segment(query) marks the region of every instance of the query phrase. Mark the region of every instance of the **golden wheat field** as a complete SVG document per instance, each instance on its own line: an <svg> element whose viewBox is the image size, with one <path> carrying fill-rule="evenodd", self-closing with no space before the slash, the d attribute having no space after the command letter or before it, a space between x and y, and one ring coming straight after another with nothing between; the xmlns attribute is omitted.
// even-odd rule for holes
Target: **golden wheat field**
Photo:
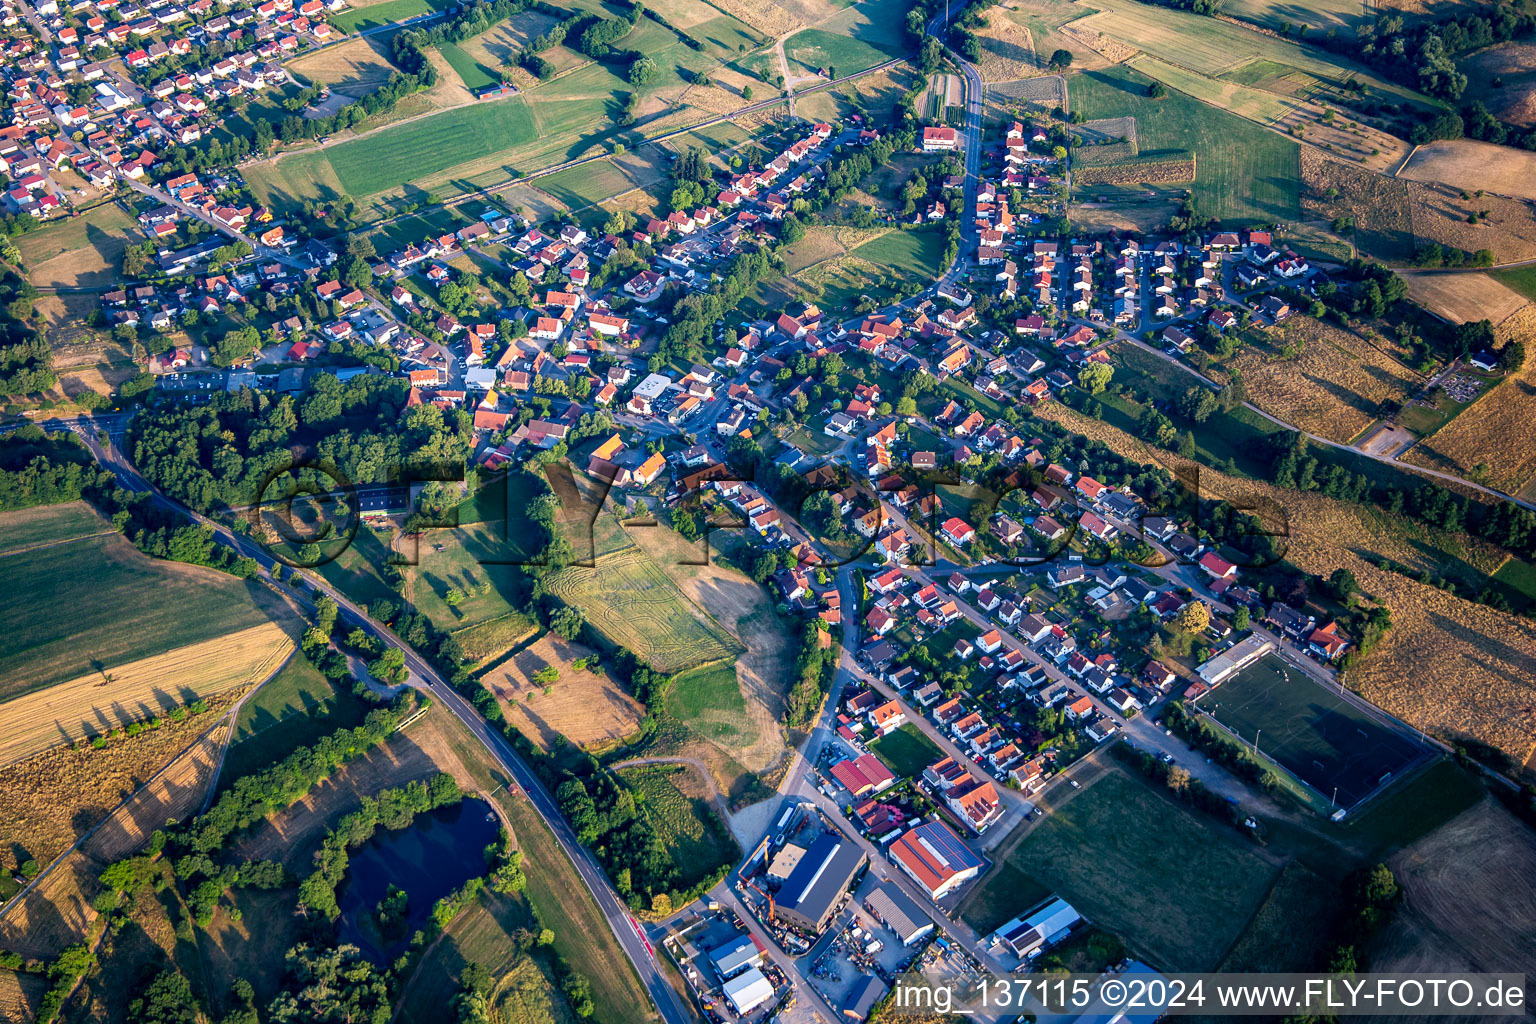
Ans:
<svg viewBox="0 0 1536 1024"><path fill-rule="evenodd" d="M1413 464L1483 480L1508 493L1517 493L1536 477L1536 360L1527 359L1521 370L1496 386L1444 427L1415 446L1405 458Z"/></svg>
<svg viewBox="0 0 1536 1024"><path fill-rule="evenodd" d="M1371 509L1276 487L1262 481L1239 479L1203 466L1200 483L1215 497L1273 502L1285 512L1289 524L1288 559L1304 572L1325 577L1338 567L1353 571L1362 587L1392 610L1393 627L1370 655L1348 671L1348 684L1373 703L1428 733L1449 741L1467 736L1502 750L1517 763L1525 763L1536 747L1536 622L1463 600L1395 573L1380 570L1355 552L1365 550L1417 568L1444 569L1421 536L1426 531L1376 515ZM1169 466L1186 462L1113 427L1052 403L1038 414L1141 462ZM1463 541L1462 558L1481 571L1492 571L1502 559L1490 545Z"/></svg>
<svg viewBox="0 0 1536 1024"><path fill-rule="evenodd" d="M8 764L58 745L89 738L133 722L159 716L170 708L259 681L276 670L295 646L284 627L269 622L39 690L0 704L0 764Z"/></svg>
<svg viewBox="0 0 1536 1024"><path fill-rule="evenodd" d="M1228 364L1241 372L1252 403L1317 435L1341 442L1349 441L1377 419L1392 414L1423 383L1423 378L1383 349L1352 332L1306 317L1298 317L1268 332L1261 345L1249 346ZM1287 347L1300 350L1290 359L1281 353Z"/></svg>

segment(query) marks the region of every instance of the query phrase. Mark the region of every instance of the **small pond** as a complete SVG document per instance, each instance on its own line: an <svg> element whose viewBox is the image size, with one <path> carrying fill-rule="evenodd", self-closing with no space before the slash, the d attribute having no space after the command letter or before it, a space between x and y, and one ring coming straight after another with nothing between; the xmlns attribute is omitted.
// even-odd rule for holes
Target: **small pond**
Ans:
<svg viewBox="0 0 1536 1024"><path fill-rule="evenodd" d="M351 852L348 873L337 895L342 915L340 941L354 944L376 957L390 958L406 947L412 934L428 922L433 905L468 880L485 873L484 849L499 836L500 824L487 802L467 797L459 803L416 816L411 825L401 830L377 832L365 845ZM375 911L393 886L407 893L407 907L403 922L381 933Z"/></svg>

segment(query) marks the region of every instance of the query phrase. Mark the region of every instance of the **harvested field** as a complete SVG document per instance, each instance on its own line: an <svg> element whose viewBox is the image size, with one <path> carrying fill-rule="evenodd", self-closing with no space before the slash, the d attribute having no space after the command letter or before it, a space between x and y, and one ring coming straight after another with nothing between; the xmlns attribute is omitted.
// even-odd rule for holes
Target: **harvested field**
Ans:
<svg viewBox="0 0 1536 1024"><path fill-rule="evenodd" d="M570 567L549 580L550 592L581 610L591 624L616 642L632 650L659 671L675 672L690 666L732 657L739 652L739 645L702 609L690 602L648 557L635 548L599 557L594 568Z"/></svg>
<svg viewBox="0 0 1536 1024"><path fill-rule="evenodd" d="M1071 211L1072 221L1083 225L1086 231L1114 231L1124 233L1146 233L1164 229L1179 207L1171 202L1148 202L1137 204L1098 205L1074 204Z"/></svg>
<svg viewBox="0 0 1536 1024"><path fill-rule="evenodd" d="M1510 493L1517 493L1536 477L1536 365L1528 358L1521 370L1498 385L1437 432L1421 441L1405 458L1411 463L1479 480Z"/></svg>
<svg viewBox="0 0 1536 1024"><path fill-rule="evenodd" d="M277 622L299 628L287 600L258 583L241 581L212 569L148 558L119 535L90 536L0 558L0 614L9 625L8 643L0 655L0 699L8 699L64 681L95 674L99 683L133 663ZM160 686L171 695L195 692L196 677L160 681ZM0 514L1 533L10 514ZM89 589L77 586L79 580L91 580ZM56 613L62 606L71 609L67 617ZM97 700L116 693L97 691ZM94 535L101 527L82 527ZM207 671L224 671L208 664Z"/></svg>
<svg viewBox="0 0 1536 1024"><path fill-rule="evenodd" d="M99 751L87 745L56 748L0 770L0 865L12 871L20 851L46 865L214 725L238 695L229 692L209 702L210 712L176 722L166 719L160 727L131 738L118 738ZM186 786L191 777L177 771L162 778L163 786Z"/></svg>
<svg viewBox="0 0 1536 1024"><path fill-rule="evenodd" d="M1405 894L1393 921L1374 941L1370 952L1372 971L1405 972L1432 970L1536 973L1536 835L1492 797L1485 797L1479 804L1397 854L1389 862Z"/></svg>
<svg viewBox="0 0 1536 1024"><path fill-rule="evenodd" d="M597 657L593 650L548 633L504 663L481 675L481 682L502 700L507 718L543 749L549 750L563 737L581 748L608 746L635 732L645 709L606 674L571 667L574 660ZM547 695L544 684L533 681L535 673L552 666L560 672Z"/></svg>
<svg viewBox="0 0 1536 1024"><path fill-rule="evenodd" d="M1399 176L1415 180L1441 182L1462 189L1474 190L1481 189L1507 196L1536 200L1536 154L1523 150L1466 139L1434 141L1417 149Z"/></svg>
<svg viewBox="0 0 1536 1024"><path fill-rule="evenodd" d="M1352 332L1306 317L1296 317L1262 336L1262 343L1246 347L1229 365L1241 372L1252 402L1312 433L1343 442L1351 441L1376 419L1391 416L1421 385L1424 379L1383 349ZM1300 347L1294 358L1284 358L1282 349Z"/></svg>
<svg viewBox="0 0 1536 1024"><path fill-rule="evenodd" d="M1194 181L1197 175L1197 164L1195 159L1146 159L1124 161L1101 166L1087 166L1078 168L1073 176L1079 185L1125 185L1183 183Z"/></svg>
<svg viewBox="0 0 1536 1024"><path fill-rule="evenodd" d="M382 86L398 70L389 60L390 48L388 35L355 38L301 57L286 65L294 75L314 84L330 87L335 91L357 99Z"/></svg>
<svg viewBox="0 0 1536 1024"><path fill-rule="evenodd" d="M82 940L97 914L90 904L101 888L97 877L104 867L141 847L153 830L163 827L169 819L185 817L198 809L213 778L213 771L228 723L223 720L173 762L156 779L114 810L87 842L58 862L30 893L11 905L0 922L0 947L29 957L52 958L63 948Z"/></svg>
<svg viewBox="0 0 1536 1024"><path fill-rule="evenodd" d="M144 721L196 699L251 685L271 675L295 647L290 633L277 623L265 623L226 635L56 684L0 704L0 764L11 764L58 745L91 738L135 721Z"/></svg>
<svg viewBox="0 0 1536 1024"><path fill-rule="evenodd" d="M987 19L987 25L975 33L980 38L982 55L977 67L984 82L990 83L1030 77L1038 71L1040 64L1029 29L1025 26L1005 16L995 16Z"/></svg>
<svg viewBox="0 0 1536 1024"><path fill-rule="evenodd" d="M1459 67L1467 76L1466 101L1481 100L1495 117L1508 123L1525 127L1536 125L1536 46L1529 42L1510 41L1496 44L1472 54L1459 62Z"/></svg>
<svg viewBox="0 0 1536 1024"><path fill-rule="evenodd" d="M48 984L43 976L0 970L0 1022L7 1024L26 1024L34 1019Z"/></svg>
<svg viewBox="0 0 1536 1024"><path fill-rule="evenodd" d="M1440 534L1366 506L1339 503L1317 494L1281 489L1261 480L1234 478L1204 465L1200 484L1213 498L1274 503L1268 507L1282 509L1290 530L1286 557L1304 573L1325 577L1341 566L1357 575L1361 588L1392 609L1393 627L1370 655L1347 671L1349 686L1390 713L1443 740L1476 739L1503 751L1517 763L1526 763L1536 747L1536 623L1462 599L1375 566L1361 557L1362 552L1392 559L1417 570L1439 575L1458 568L1467 576L1484 578L1505 563L1505 553L1479 541ZM1053 404L1036 413L1138 461L1171 467L1185 462L1114 427Z"/></svg>
<svg viewBox="0 0 1536 1024"><path fill-rule="evenodd" d="M67 219L21 236L16 243L27 269L29 280L36 286L81 287L103 286L117 283L123 253L129 244L142 240L133 219L115 203L108 203L80 216Z"/></svg>
<svg viewBox="0 0 1536 1024"><path fill-rule="evenodd" d="M1414 301L1440 316L1457 323L1487 319L1495 323L1501 323L1524 307L1528 300L1522 295L1501 284L1488 275L1475 273L1407 273L1402 276L1407 283L1410 296Z"/></svg>

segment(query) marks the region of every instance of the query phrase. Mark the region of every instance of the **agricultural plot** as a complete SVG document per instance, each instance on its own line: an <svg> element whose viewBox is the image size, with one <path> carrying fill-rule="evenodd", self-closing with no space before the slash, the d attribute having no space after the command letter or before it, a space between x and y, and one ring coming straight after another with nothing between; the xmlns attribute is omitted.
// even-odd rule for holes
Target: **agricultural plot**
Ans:
<svg viewBox="0 0 1536 1024"><path fill-rule="evenodd" d="M1302 105L1298 102L1276 94L1194 73L1154 57L1142 55L1129 62L1129 66L1168 87L1266 126L1270 126L1292 114Z"/></svg>
<svg viewBox="0 0 1536 1024"><path fill-rule="evenodd" d="M692 769L679 765L646 765L620 769L619 773L636 792L640 813L656 830L679 872L680 886L686 888L708 877L721 866L732 863L741 853L726 827L705 800L684 791L685 776Z"/></svg>
<svg viewBox="0 0 1536 1024"><path fill-rule="evenodd" d="M0 765L22 760L59 744L89 739L131 723L157 717L177 706L258 682L274 673L294 648L294 640L281 624L265 622L150 657L122 663L24 693L0 704Z"/></svg>
<svg viewBox="0 0 1536 1024"><path fill-rule="evenodd" d="M8 700L71 679L85 686L92 675L99 683L149 659L206 643L208 655L234 635L269 652L276 638L260 629L286 617L280 599L260 587L208 569L149 559L119 536L93 536L13 554L0 563L7 578L28 584L6 587L0 597L0 611L8 625L8 640L0 659L0 699ZM216 664L182 664L180 674L157 683L168 690L200 686L200 673L226 671ZM112 698L117 692L109 685L96 693L98 700ZM85 592L75 585L81 578L93 581ZM229 658L235 649L221 649L216 655ZM0 515L0 533L4 532L8 515ZM95 533L100 527L87 524L83 528ZM69 616L58 614L61 607L69 607Z"/></svg>
<svg viewBox="0 0 1536 1024"><path fill-rule="evenodd" d="M1079 776L1083 789L994 857L998 865L962 903L961 914L968 922L1029 909L1019 896L1021 878L1033 883L1027 891L1057 893L1090 919L1123 936L1131 951L1170 971L1213 970L1266 897L1278 869L1207 816L1185 808L1113 764L1091 780Z"/></svg>
<svg viewBox="0 0 1536 1024"><path fill-rule="evenodd" d="M446 0L385 0L381 2L360 4L354 1L347 9L329 16L327 20L337 29L347 34L399 23L438 11L446 10L453 5Z"/></svg>
<svg viewBox="0 0 1536 1024"><path fill-rule="evenodd" d="M507 660L487 670L479 680L503 702L505 716L543 749L552 749L563 738L581 748L607 747L635 732L646 710L605 673L573 668L572 661L597 658L596 652L548 633ZM538 674L552 668L559 674L553 682L543 683Z"/></svg>
<svg viewBox="0 0 1536 1024"><path fill-rule="evenodd" d="M498 83L500 79L490 74L494 66L488 67L459 45L445 42L438 45L439 52L458 75L465 88L476 92Z"/></svg>
<svg viewBox="0 0 1536 1024"><path fill-rule="evenodd" d="M524 11L499 24L495 28L458 44L467 55L475 61L489 67L497 67L509 64L528 42L546 32L558 22L557 18L541 11Z"/></svg>
<svg viewBox="0 0 1536 1024"><path fill-rule="evenodd" d="M1258 735L1260 752L1330 802L1345 808L1352 808L1429 755L1416 739L1382 724L1381 720L1362 711L1342 697L1327 690L1301 670L1270 655L1221 684L1200 700L1199 706L1216 721L1250 745Z"/></svg>
<svg viewBox="0 0 1536 1024"><path fill-rule="evenodd" d="M1439 182L1461 189L1472 190L1484 189L1497 194L1530 200L1536 198L1536 154L1523 150L1466 139L1438 141L1419 147L1400 173L1401 177L1422 181Z"/></svg>
<svg viewBox="0 0 1536 1024"><path fill-rule="evenodd" d="M741 652L740 645L701 609L693 605L643 552L632 549L600 557L594 568L571 567L563 570L548 582L551 593L582 611L590 623L611 640L628 648L661 672L676 672L693 665L730 658Z"/></svg>
<svg viewBox="0 0 1536 1024"><path fill-rule="evenodd" d="M892 230L851 248L842 247L832 236L824 235L800 251L797 261L819 254L824 258L801 266L793 275L758 287L749 299L765 309L774 309L798 301L815 302L829 308L850 308L868 294L882 304L895 298L901 285L917 277L928 279L938 276L944 236L935 230ZM834 253L834 247L843 249L841 256Z"/></svg>
<svg viewBox="0 0 1536 1024"><path fill-rule="evenodd" d="M1196 154L1196 174L1191 191L1199 210L1224 221L1296 220L1299 215L1299 144L1244 119L1174 91L1159 101L1146 96L1151 80L1133 69L1118 66L1074 75L1069 86L1073 109L1089 120L1130 116L1136 120L1140 162L1187 159L1188 153Z"/></svg>
<svg viewBox="0 0 1536 1024"><path fill-rule="evenodd" d="M1476 806L1397 854L1389 862L1405 894L1401 909L1368 949L1374 971L1462 970L1530 972L1533 966L1532 950L1536 948L1536 836L1496 800L1486 797Z"/></svg>
<svg viewBox="0 0 1536 1024"><path fill-rule="evenodd" d="M1494 116L1507 123L1528 127L1536 123L1536 45L1529 42L1509 41L1476 51L1459 62L1458 67L1467 77L1467 89L1463 100L1481 100Z"/></svg>
<svg viewBox="0 0 1536 1024"><path fill-rule="evenodd" d="M891 733L871 743L869 748L900 778L916 778L928 766L943 758L942 750L913 723L907 723Z"/></svg>
<svg viewBox="0 0 1536 1024"><path fill-rule="evenodd" d="M785 54L790 62L790 73L822 74L831 69L836 77L865 69L906 52L904 9L898 0L862 0L811 28L791 36L784 44Z"/></svg>
<svg viewBox="0 0 1536 1024"><path fill-rule="evenodd" d="M287 65L294 75L309 83L328 87L356 99L385 84L398 69L389 60L390 52L387 35L375 35L353 39L298 58Z"/></svg>
<svg viewBox="0 0 1536 1024"><path fill-rule="evenodd" d="M1351 332L1307 317L1298 317L1263 335L1250 335L1254 341L1228 364L1240 372L1254 404L1309 431L1342 442L1351 441L1377 419L1394 415L1421 386L1425 380L1383 348Z"/></svg>
<svg viewBox="0 0 1536 1024"><path fill-rule="evenodd" d="M21 236L16 241L31 282L38 286L81 287L105 286L117 282L123 254L128 245L142 240L132 217L115 203L107 203L77 217L67 219Z"/></svg>
<svg viewBox="0 0 1536 1024"><path fill-rule="evenodd" d="M993 24L1006 19L1025 31L1037 62L1047 60L1056 49L1068 49L1074 53L1074 66L1081 68L1101 67L1108 63L1073 27L1073 23L1093 13L1096 8L1065 0L1017 0L1006 8L998 7L988 12L987 19ZM998 39L1009 39L1009 32L1005 29L998 32ZM1016 58L1020 55L1014 50L1011 55ZM988 45L983 42L984 53Z"/></svg>
<svg viewBox="0 0 1536 1024"><path fill-rule="evenodd" d="M1435 314L1456 323L1487 319L1496 324L1504 321L1528 303L1527 297L1503 284L1493 275L1477 273L1412 273L1403 275L1411 298Z"/></svg>
<svg viewBox="0 0 1536 1024"><path fill-rule="evenodd" d="M1308 34L1347 33L1352 36L1358 26L1371 24L1377 16L1376 8L1359 0L1324 0L1308 3L1305 8L1275 0L1231 0L1222 7L1222 13L1244 20L1274 31L1287 34L1304 25Z"/></svg>
<svg viewBox="0 0 1536 1024"><path fill-rule="evenodd" d="M79 501L56 505L43 505L0 514L0 557L16 554L33 549L115 532L107 521L103 519L86 502Z"/></svg>
<svg viewBox="0 0 1536 1024"><path fill-rule="evenodd" d="M1415 446L1406 457L1406 462L1480 480L1509 493L1519 493L1536 479L1536 369L1529 358L1519 372L1494 388L1441 429Z"/></svg>

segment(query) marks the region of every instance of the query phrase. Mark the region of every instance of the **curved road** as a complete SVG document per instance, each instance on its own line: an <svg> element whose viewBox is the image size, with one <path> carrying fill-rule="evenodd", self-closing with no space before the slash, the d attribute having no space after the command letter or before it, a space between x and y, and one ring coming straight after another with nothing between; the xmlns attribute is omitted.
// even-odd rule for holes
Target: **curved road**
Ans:
<svg viewBox="0 0 1536 1024"><path fill-rule="evenodd" d="M340 610L341 619L402 650L414 685L452 712L485 747L497 763L524 792L576 868L666 1024L694 1024L695 1019L662 975L628 910L591 853L582 846L552 796L502 735L491 729L477 711L442 678L437 670L390 630L324 580L306 572L305 579L313 589L334 599ZM262 546L183 506L151 486L116 448L102 448L92 427L78 431L97 461L115 474L126 489L151 495L154 501L214 531L215 539L240 555L254 558L268 573L276 561Z"/></svg>

